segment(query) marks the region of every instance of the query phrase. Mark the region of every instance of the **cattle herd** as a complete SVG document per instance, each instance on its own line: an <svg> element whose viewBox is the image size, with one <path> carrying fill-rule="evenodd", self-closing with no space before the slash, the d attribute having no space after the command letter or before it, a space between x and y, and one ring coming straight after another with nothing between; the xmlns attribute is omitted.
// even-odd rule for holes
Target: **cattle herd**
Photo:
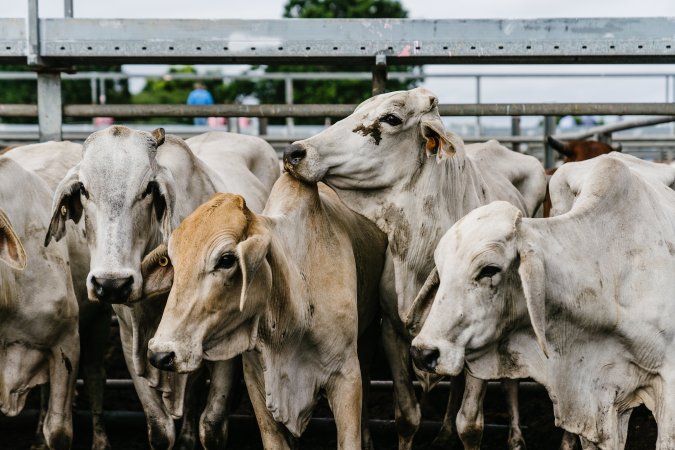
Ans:
<svg viewBox="0 0 675 450"><path fill-rule="evenodd" d="M502 380L510 418L508 449L526 449L519 423L518 379L531 378L544 386L553 403L556 424L565 430L560 448L623 450L631 411L644 403L658 423L657 450L675 450L675 290L675 166L642 161L607 146L584 153L554 140L550 143L570 160L549 179L538 159L511 151L495 141L470 145L444 128L433 93L421 88L378 95L362 103L351 115L310 138L293 143L283 154L283 174L274 149L260 138L214 131L184 140L157 129L151 133L117 125L92 133L83 144L52 142L13 148L0 156L0 410L9 417L21 413L30 389L41 384L43 401L36 446L68 450L72 441L72 403L79 372L90 400L94 450L111 448L102 419L103 362L112 312L117 316L125 361L145 414L151 449L190 448L198 440L205 449L226 448L231 401L243 375L265 449L292 449L305 429L320 397L325 396L334 415L339 449L374 449L366 409L370 362L380 343L391 371L399 450L411 449L422 415L412 380L419 380L427 392L444 377L453 377L450 401L434 448L448 448L456 435L466 449L479 450L483 431L482 405L488 380ZM206 375L210 380L205 408L194 409L194 389ZM176 432L174 419L199 416Z"/></svg>

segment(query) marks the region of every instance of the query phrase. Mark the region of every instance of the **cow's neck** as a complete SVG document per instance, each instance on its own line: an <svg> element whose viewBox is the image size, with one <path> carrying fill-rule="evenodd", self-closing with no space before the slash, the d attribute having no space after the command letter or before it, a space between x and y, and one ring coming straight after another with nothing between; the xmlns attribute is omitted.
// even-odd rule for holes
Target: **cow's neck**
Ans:
<svg viewBox="0 0 675 450"><path fill-rule="evenodd" d="M263 344L277 348L292 345L300 339L308 327L309 302L306 295L307 285L305 277L297 272L297 268L294 263L285 256L287 249L280 245L279 240L272 238L268 260L272 274L271 294L266 300L263 318L260 322L259 337Z"/></svg>

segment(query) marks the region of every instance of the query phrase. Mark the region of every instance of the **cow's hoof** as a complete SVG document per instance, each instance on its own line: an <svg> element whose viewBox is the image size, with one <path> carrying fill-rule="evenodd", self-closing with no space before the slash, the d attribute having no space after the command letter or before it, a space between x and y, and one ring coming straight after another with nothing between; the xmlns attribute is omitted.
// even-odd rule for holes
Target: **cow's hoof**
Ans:
<svg viewBox="0 0 675 450"><path fill-rule="evenodd" d="M174 449L177 450L195 450L196 441L195 436L189 436L182 435L176 442Z"/></svg>
<svg viewBox="0 0 675 450"><path fill-rule="evenodd" d="M112 450L112 447L107 437L104 433L103 435L94 435L92 441L92 445L91 450Z"/></svg>
<svg viewBox="0 0 675 450"><path fill-rule="evenodd" d="M522 436L518 436L520 437L509 439L508 446L509 450L526 450L526 445Z"/></svg>

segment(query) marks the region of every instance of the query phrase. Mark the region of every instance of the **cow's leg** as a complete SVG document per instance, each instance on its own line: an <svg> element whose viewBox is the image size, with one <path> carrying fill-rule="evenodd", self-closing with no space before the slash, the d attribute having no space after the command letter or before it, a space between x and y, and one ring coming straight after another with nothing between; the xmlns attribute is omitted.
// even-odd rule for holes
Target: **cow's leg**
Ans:
<svg viewBox="0 0 675 450"><path fill-rule="evenodd" d="M49 365L49 377L50 382L48 410L44 420L43 431L47 445L51 450L69 449L72 441L72 406L79 361L79 334L74 331L51 350Z"/></svg>
<svg viewBox="0 0 675 450"><path fill-rule="evenodd" d="M258 354L254 352L248 352L243 355L244 378L260 431L264 449L269 450L291 450L283 425L275 421L266 406L266 399L263 374L263 370L259 360Z"/></svg>
<svg viewBox="0 0 675 450"><path fill-rule="evenodd" d="M175 450L193 450L197 441L198 429L197 423L199 415L200 403L206 388L206 372L203 368L188 376L187 384L185 389L184 408L180 431L177 437L176 443L174 447Z"/></svg>
<svg viewBox="0 0 675 450"><path fill-rule="evenodd" d="M47 448L43 432L43 428L49 402L49 384L47 383L39 386L40 392L40 409L39 418L34 441L29 450L46 450Z"/></svg>
<svg viewBox="0 0 675 450"><path fill-rule="evenodd" d="M89 401L92 417L92 450L107 450L111 448L105 429L102 416L103 408L103 397L105 386L105 375L104 359L110 336L110 328L112 311L105 305L93 304L87 306L86 323L80 323L81 349L81 371L84 383L84 387Z"/></svg>
<svg viewBox="0 0 675 450"><path fill-rule="evenodd" d="M132 339L131 330L127 330L126 324L120 319L120 334L125 361L129 370L134 387L142 406L146 419L148 430L148 436L150 447L154 450L173 448L175 440L175 432L173 419L165 408L161 397L161 393L149 386L147 380L136 375L134 371L132 352Z"/></svg>
<svg viewBox="0 0 675 450"><path fill-rule="evenodd" d="M362 397L362 381L357 358L353 357L346 361L342 368L341 372L329 386L326 392L329 403L334 416L337 430L338 450L361 450L361 419Z"/></svg>
<svg viewBox="0 0 675 450"><path fill-rule="evenodd" d="M395 403L395 416L399 440L399 450L408 450L412 448L413 439L419 427L421 419L421 410L413 387L409 352L410 344L408 340L396 332L389 320L384 318L382 324L383 347L391 369L393 382Z"/></svg>
<svg viewBox="0 0 675 450"><path fill-rule="evenodd" d="M363 392L362 396L361 417L361 446L363 450L373 450L374 446L370 432L369 425L368 403L370 383L370 373L372 360L376 350L378 342L378 337L380 333L378 322L373 322L358 340L358 355L361 374L362 386Z"/></svg>
<svg viewBox="0 0 675 450"><path fill-rule="evenodd" d="M526 446L520 426L518 391L519 382L518 380L502 379L500 383L506 397L506 402L508 407L510 422L508 444L509 450L525 450Z"/></svg>
<svg viewBox="0 0 675 450"><path fill-rule="evenodd" d="M441 427L438 434L431 445L431 450L446 450L454 447L457 441L457 435L455 432L455 422L461 403L463 397L465 381L463 373L458 376L452 378L450 388L450 393Z"/></svg>
<svg viewBox="0 0 675 450"><path fill-rule="evenodd" d="M656 450L675 450L675 380L664 379L661 395L657 399L653 413L658 426Z"/></svg>
<svg viewBox="0 0 675 450"><path fill-rule="evenodd" d="M574 450L577 448L577 444L578 440L576 435L567 431L564 431L562 439L559 450Z"/></svg>
<svg viewBox="0 0 675 450"><path fill-rule="evenodd" d="M227 361L220 361L209 365L211 381L206 402L206 406L201 416L199 424L199 433L202 446L207 450L226 448L228 436L228 416L232 403L232 398L240 382L240 358L234 358Z"/></svg>
<svg viewBox="0 0 675 450"><path fill-rule="evenodd" d="M476 378L465 372L465 389L461 407L457 417L457 430L465 450L479 450L481 442L484 423L483 410L483 403L487 387L487 382Z"/></svg>
<svg viewBox="0 0 675 450"><path fill-rule="evenodd" d="M597 445L591 442L580 436L581 446L582 450L602 450Z"/></svg>

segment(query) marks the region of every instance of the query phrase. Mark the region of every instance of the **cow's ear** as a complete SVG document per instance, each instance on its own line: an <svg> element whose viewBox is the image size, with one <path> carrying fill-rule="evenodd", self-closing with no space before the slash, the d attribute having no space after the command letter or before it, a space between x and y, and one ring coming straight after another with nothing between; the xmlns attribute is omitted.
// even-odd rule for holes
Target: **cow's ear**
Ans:
<svg viewBox="0 0 675 450"><path fill-rule="evenodd" d="M549 354L547 342L545 333L546 329L545 304L545 268L543 259L532 248L521 248L518 253L519 261L519 266L518 270L526 302L528 312L533 329L538 343L545 356L548 358Z"/></svg>
<svg viewBox="0 0 675 450"><path fill-rule="evenodd" d="M427 157L436 156L438 162L455 155L458 151L462 151L464 147L464 141L457 135L450 132L446 132L445 128L439 116L438 115L425 118L421 121L421 131L425 146L425 150Z"/></svg>
<svg viewBox="0 0 675 450"><path fill-rule="evenodd" d="M22 270L26 267L27 259L24 248L19 238L16 234L8 218L2 209L0 209L0 260L5 262L11 267L18 270Z"/></svg>
<svg viewBox="0 0 675 450"><path fill-rule="evenodd" d="M173 230L178 225L174 222L175 218L174 212L176 197L174 187L175 184L173 176L169 170L161 166L153 183L153 206L163 237L164 243L167 243L170 236Z"/></svg>
<svg viewBox="0 0 675 450"><path fill-rule="evenodd" d="M165 139L165 129L160 127L152 131L152 135L156 143L156 147L160 146L164 143Z"/></svg>
<svg viewBox="0 0 675 450"><path fill-rule="evenodd" d="M173 267L169 257L166 245L162 244L144 258L141 265L141 272L143 279L143 286L142 299L145 300L151 299L169 292L172 286L174 273Z"/></svg>
<svg viewBox="0 0 675 450"><path fill-rule="evenodd" d="M237 251L242 277L242 284L239 308L242 311L250 293L252 282L266 258L270 244L270 236L265 232L264 234L255 234L237 245Z"/></svg>
<svg viewBox="0 0 675 450"><path fill-rule="evenodd" d="M49 227L45 238L44 245L47 246L53 236L57 242L66 234L66 222L68 219L73 220L76 224L80 220L83 210L80 196L82 189L82 185L79 180L79 164L69 170L67 174L59 184L56 190L52 207L52 215Z"/></svg>
<svg viewBox="0 0 675 450"><path fill-rule="evenodd" d="M434 267L414 301L407 315L405 323L408 330L412 336L416 336L420 331L428 315L436 295L440 282L438 268Z"/></svg>

